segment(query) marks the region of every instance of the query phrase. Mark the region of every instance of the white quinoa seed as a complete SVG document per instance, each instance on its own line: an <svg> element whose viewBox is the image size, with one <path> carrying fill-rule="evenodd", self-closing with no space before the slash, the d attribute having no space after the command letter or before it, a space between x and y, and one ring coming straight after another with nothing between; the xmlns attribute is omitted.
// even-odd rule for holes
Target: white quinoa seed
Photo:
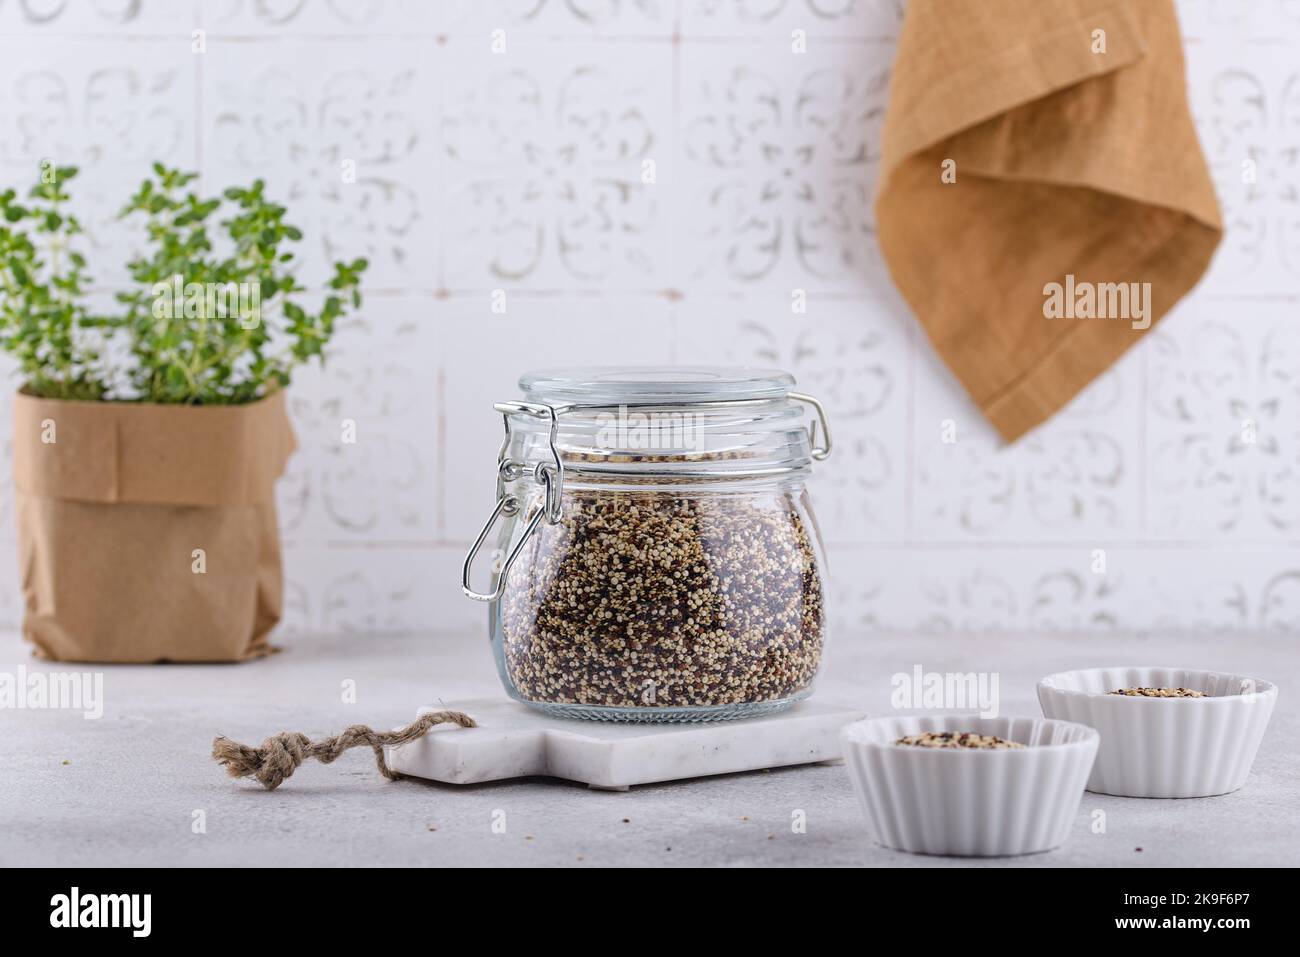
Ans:
<svg viewBox="0 0 1300 957"><path fill-rule="evenodd" d="M1158 688L1148 687L1135 687L1115 690L1108 694L1138 697L1183 698L1202 698L1207 696L1202 692L1180 687L1176 688L1162 687Z"/></svg>
<svg viewBox="0 0 1300 957"><path fill-rule="evenodd" d="M920 734L903 737L894 742L895 745L931 748L993 750L1009 750L1020 749L1025 746L1018 742L1002 739L996 736L965 732L925 732Z"/></svg>

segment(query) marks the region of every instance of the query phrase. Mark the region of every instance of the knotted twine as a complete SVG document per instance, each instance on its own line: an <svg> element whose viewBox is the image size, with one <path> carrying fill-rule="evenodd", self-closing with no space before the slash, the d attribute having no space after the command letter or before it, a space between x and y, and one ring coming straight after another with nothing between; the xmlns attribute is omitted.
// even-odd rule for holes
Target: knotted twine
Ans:
<svg viewBox="0 0 1300 957"><path fill-rule="evenodd" d="M383 746L401 745L423 737L434 725L451 722L465 728L476 727L476 722L466 714L456 711L438 711L423 714L408 726L395 731L377 732L365 725L352 725L337 735L315 743L301 732L281 732L268 738L258 747L253 747L219 736L214 739L212 757L226 767L229 775L236 778L255 777L267 790L274 790L307 759L313 757L326 764L331 763L349 749L365 745L373 749L380 773L391 781L401 777L387 766Z"/></svg>

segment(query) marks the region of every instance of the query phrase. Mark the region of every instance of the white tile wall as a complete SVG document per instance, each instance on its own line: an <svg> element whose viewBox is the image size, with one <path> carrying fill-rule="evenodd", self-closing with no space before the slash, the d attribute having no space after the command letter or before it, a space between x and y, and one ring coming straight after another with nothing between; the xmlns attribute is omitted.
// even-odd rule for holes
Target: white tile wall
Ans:
<svg viewBox="0 0 1300 957"><path fill-rule="evenodd" d="M499 421L489 409L524 368L567 361L746 361L787 367L831 405L840 449L814 481L831 553L835 619L842 628L868 631L1147 630L1300 632L1300 0L1181 0L1193 107L1231 230L1207 280L1158 330L1046 427L1004 449L942 365L892 288L875 245L871 212L889 70L904 0L0 0L0 182L23 185L42 156L83 166L80 194L100 286L109 290L131 240L112 215L154 157L200 171L209 190L262 175L307 231L306 278L318 283L332 257L365 254L373 262L364 314L340 332L326 368L301 375L291 399L301 447L280 489L289 582L286 630L299 632L481 629L481 609L459 596L457 573L466 542L490 504ZM10 501L0 493L0 621L19 618ZM342 420L357 422L358 444L339 444ZM792 30L810 37L806 55L790 53ZM206 53L191 53L192 29L206 29ZM807 313L791 313L792 290L807 292ZM506 314L491 312L493 290L505 290ZM957 429L956 445L940 441L946 422ZM356 183L343 183L343 163L356 164Z"/></svg>

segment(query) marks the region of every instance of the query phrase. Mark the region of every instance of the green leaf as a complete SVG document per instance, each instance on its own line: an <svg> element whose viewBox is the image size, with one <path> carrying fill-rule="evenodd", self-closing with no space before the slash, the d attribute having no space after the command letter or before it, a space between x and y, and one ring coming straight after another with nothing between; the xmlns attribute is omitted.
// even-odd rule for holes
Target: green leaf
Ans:
<svg viewBox="0 0 1300 957"><path fill-rule="evenodd" d="M307 292L294 274L294 253L278 249L283 240L302 241L303 231L285 222L289 210L265 197L265 182L259 178L247 187L231 186L213 198L182 191L198 177L157 162L119 214L137 223L144 243L126 265L132 288L115 293L108 313L91 313L84 302L87 259L73 243L82 226L62 208L69 198L59 185L75 177L75 167L58 168L54 183L38 182L31 190L31 200L20 206L12 189L0 193L0 291L0 347L15 357L25 382L41 395L95 399L114 398L107 356L128 358L122 371L141 400L196 404L247 402L288 383L297 364L320 359L337 320L360 304L359 275L368 266L364 259L333 263L333 280L317 314L296 298ZM259 292L262 321L251 327L242 323L250 288ZM175 302L177 275L185 283L198 283L198 299L183 293ZM214 256L214 244L226 251Z"/></svg>

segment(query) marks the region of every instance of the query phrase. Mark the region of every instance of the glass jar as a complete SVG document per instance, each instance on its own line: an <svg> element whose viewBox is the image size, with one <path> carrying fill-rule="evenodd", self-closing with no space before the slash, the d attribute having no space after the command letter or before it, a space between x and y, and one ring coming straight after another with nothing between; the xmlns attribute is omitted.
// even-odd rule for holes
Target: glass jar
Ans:
<svg viewBox="0 0 1300 957"><path fill-rule="evenodd" d="M813 462L829 455L831 444L824 410L814 398L793 391L794 377L778 371L706 368L638 369L589 368L538 371L520 377L524 400L497 403L506 428L497 469L497 504L464 562L462 585L467 596L488 603L491 643L502 682L512 698L559 716L618 721L698 721L746 717L782 710L809 695L822 658L826 630L824 549L804 484ZM469 584L475 558L491 538L496 545L491 591L478 593Z"/></svg>

